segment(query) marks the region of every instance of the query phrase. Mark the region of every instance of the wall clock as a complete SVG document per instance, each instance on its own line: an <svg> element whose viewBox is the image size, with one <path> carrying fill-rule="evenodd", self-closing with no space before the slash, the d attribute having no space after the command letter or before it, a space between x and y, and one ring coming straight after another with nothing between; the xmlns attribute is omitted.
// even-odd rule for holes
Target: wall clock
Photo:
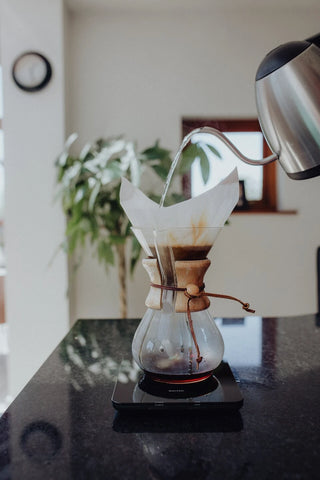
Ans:
<svg viewBox="0 0 320 480"><path fill-rule="evenodd" d="M49 60L38 52L28 51L19 56L15 61L12 68L12 76L17 86L21 89L27 92L35 92L44 88L50 81L52 74L52 69Z"/></svg>

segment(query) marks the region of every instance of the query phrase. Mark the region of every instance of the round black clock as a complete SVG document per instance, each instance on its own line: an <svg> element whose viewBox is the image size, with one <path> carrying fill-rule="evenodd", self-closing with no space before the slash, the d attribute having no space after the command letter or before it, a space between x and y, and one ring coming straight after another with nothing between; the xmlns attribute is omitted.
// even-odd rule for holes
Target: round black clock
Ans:
<svg viewBox="0 0 320 480"><path fill-rule="evenodd" d="M24 53L17 58L14 63L12 69L12 75L15 82L18 87L27 92L35 92L40 90L48 84L52 75L52 69L50 63L42 54L32 51Z"/></svg>

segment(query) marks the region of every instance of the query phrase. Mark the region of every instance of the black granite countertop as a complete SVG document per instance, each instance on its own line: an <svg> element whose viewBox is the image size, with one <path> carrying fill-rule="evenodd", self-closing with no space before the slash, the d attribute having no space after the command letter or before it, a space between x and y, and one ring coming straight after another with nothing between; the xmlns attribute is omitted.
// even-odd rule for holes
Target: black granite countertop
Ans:
<svg viewBox="0 0 320 480"><path fill-rule="evenodd" d="M248 479L320 479L320 328L315 315L297 317L273 318L250 317L235 319L216 319L224 338L226 349L225 356L239 382L245 405L237 413L209 412L154 413L125 416L114 411L111 401L115 378L122 358L130 358L131 342L138 320L79 320L65 338L15 400L0 420L0 479L27 480L102 479L175 480Z"/></svg>

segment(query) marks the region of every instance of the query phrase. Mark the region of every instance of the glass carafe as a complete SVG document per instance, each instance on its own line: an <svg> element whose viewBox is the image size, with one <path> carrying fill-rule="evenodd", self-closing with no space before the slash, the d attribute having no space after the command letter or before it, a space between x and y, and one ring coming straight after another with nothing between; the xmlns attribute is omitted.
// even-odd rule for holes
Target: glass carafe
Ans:
<svg viewBox="0 0 320 480"><path fill-rule="evenodd" d="M147 310L136 331L132 345L133 357L142 370L154 380L172 383L201 381L209 377L222 360L224 349L223 339L208 309L210 302L206 296L196 296L192 294L204 290L203 277L210 264L207 256L221 228L179 228L174 230L132 229L149 258L143 260L143 264L150 277L150 290L146 300Z"/></svg>

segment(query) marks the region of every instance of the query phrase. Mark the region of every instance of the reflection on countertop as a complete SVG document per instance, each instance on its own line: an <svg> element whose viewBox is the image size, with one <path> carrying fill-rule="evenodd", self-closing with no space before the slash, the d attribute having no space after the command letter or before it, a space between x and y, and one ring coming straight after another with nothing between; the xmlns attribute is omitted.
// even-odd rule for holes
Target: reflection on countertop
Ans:
<svg viewBox="0 0 320 480"><path fill-rule="evenodd" d="M237 319L216 319L226 345L225 357L239 381L244 403L240 412L214 414L187 413L159 415L152 414L129 417L117 414L111 405L111 397L119 365L123 359L127 360L123 381L134 378L136 370L130 355L132 338L139 320L79 320L33 378L11 405L0 421L0 479L33 480L49 478L70 479L166 479L191 478L199 480L215 478L232 479L244 478L311 479L317 477L320 466L320 457L318 453L320 415L318 406L320 395L320 331L315 315L297 317L275 318L248 317Z"/></svg>

